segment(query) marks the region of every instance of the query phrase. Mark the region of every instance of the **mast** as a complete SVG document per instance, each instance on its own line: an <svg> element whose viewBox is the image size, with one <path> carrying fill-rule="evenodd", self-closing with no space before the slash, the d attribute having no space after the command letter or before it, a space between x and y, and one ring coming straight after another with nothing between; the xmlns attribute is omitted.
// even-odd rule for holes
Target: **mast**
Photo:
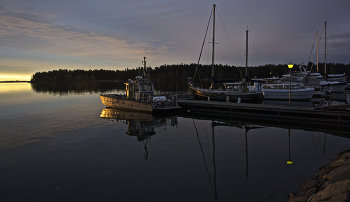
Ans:
<svg viewBox="0 0 350 202"><path fill-rule="evenodd" d="M248 27L247 25L246 36L246 65L245 76L248 76Z"/></svg>
<svg viewBox="0 0 350 202"><path fill-rule="evenodd" d="M327 76L326 65L326 25L327 21L324 22L325 28L325 54L324 52L325 60L325 74L324 76L325 80Z"/></svg>
<svg viewBox="0 0 350 202"><path fill-rule="evenodd" d="M215 42L215 9L216 5L214 3L213 5L213 30L212 45L212 78L214 75L214 58ZM213 88L213 81L211 84L211 88Z"/></svg>
<svg viewBox="0 0 350 202"><path fill-rule="evenodd" d="M144 66L143 71L145 78L146 79L147 79L146 70L146 58L144 55L144 61L143 62Z"/></svg>

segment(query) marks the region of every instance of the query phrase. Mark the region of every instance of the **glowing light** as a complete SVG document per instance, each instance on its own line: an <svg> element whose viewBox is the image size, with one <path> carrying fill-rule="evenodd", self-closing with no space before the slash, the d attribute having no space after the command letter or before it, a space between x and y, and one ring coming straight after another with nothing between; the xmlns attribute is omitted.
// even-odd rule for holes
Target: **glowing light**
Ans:
<svg viewBox="0 0 350 202"><path fill-rule="evenodd" d="M291 161L287 161L287 164L293 164L293 162Z"/></svg>
<svg viewBox="0 0 350 202"><path fill-rule="evenodd" d="M293 68L293 64L288 64L288 68L291 68L289 69Z"/></svg>

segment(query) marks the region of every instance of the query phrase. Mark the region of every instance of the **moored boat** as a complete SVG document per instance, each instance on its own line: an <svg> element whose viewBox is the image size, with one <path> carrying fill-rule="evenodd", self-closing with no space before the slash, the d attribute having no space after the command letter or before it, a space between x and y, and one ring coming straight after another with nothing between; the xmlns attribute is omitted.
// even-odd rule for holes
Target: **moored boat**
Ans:
<svg viewBox="0 0 350 202"><path fill-rule="evenodd" d="M313 96L314 92L314 88L303 88L301 87L297 84L291 84L291 86L288 85L290 84L268 84L263 86L264 99L284 100L288 100L289 98L289 92L290 94L290 99L293 100L310 100Z"/></svg>
<svg viewBox="0 0 350 202"><path fill-rule="evenodd" d="M103 104L109 107L116 108L132 110L152 112L158 112L171 111L176 110L182 108L177 105L177 99L176 94L172 93L160 94L154 94L154 84L148 79L141 76L137 76L134 80L129 79L128 82L125 82L126 88L124 95L116 94L101 94L100 97ZM146 61L144 56L144 65L146 68Z"/></svg>
<svg viewBox="0 0 350 202"><path fill-rule="evenodd" d="M262 92L250 91L248 87L248 82L250 81L247 76L247 63L246 66L246 77L245 81L240 81L240 79L234 79L218 80L214 78L214 56L215 50L214 52L215 42L215 14L216 6L214 3L212 12L213 26L212 49L212 64L211 87L204 87L201 85L196 84L192 82L188 82L189 90L193 95L195 99L204 99L210 101L210 100L219 101L226 101L250 103L262 103L264 97ZM247 48L248 46L248 30L246 31L247 35ZM198 64L197 66L196 73L198 69ZM201 52L202 54L203 45ZM204 45L205 38L203 43ZM199 59L198 62L199 65Z"/></svg>
<svg viewBox="0 0 350 202"><path fill-rule="evenodd" d="M226 82L228 83L223 83L223 87L218 89L204 88L194 84L190 83L189 85L189 89L193 95L195 99L202 99L216 101L241 102L244 103L262 103L263 99L264 99L263 94L262 92L243 92L248 90L247 89L244 84L245 83L239 82L232 83Z"/></svg>

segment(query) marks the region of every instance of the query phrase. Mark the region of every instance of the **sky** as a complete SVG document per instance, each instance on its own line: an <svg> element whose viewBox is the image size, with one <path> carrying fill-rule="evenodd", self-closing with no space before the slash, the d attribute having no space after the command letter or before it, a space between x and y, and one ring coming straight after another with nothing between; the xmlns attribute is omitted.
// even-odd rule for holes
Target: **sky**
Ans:
<svg viewBox="0 0 350 202"><path fill-rule="evenodd" d="M120 70L142 66L143 56L147 57L147 65L153 68L166 64L197 63L213 4L216 4L215 39L215 63L224 65L245 66L246 32L248 27L248 66L256 66L270 64L305 63L315 61L316 45L315 39L317 30L319 34L319 62L324 62L324 22L327 21L327 62L350 64L350 0L266 0L262 1L256 0L185 0L73 0L0 0L0 81L11 80L28 80L36 72L49 71L61 69L101 69ZM211 56L212 22L210 26L200 62L202 64L211 64Z"/></svg>

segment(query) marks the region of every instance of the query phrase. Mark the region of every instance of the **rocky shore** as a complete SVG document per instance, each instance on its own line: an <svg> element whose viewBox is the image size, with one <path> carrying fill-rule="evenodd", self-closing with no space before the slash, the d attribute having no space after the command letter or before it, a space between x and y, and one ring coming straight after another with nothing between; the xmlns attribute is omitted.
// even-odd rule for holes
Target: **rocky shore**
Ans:
<svg viewBox="0 0 350 202"><path fill-rule="evenodd" d="M350 201L350 150L346 150L339 153L335 159L329 164L323 167L322 170L313 177L305 182L301 185L299 191L296 193L291 193L288 202L311 202L328 201L326 202L334 201L339 202L346 201Z"/></svg>

